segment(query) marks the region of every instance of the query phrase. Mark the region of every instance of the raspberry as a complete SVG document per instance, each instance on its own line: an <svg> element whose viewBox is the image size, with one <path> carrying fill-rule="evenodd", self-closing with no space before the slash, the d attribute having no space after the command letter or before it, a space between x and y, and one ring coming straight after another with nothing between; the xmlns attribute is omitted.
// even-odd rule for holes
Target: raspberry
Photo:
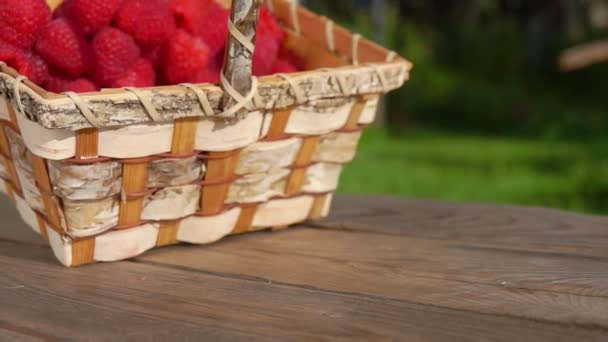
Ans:
<svg viewBox="0 0 608 342"><path fill-rule="evenodd" d="M220 79L220 71L213 68L207 67L208 68L204 68L197 73L193 80L194 83L219 83Z"/></svg>
<svg viewBox="0 0 608 342"><path fill-rule="evenodd" d="M200 23L201 19L204 18L207 11L206 8L211 5L209 3L213 0L170 0L170 4L171 10L175 18L177 26L185 29L191 33L197 33L197 27Z"/></svg>
<svg viewBox="0 0 608 342"><path fill-rule="evenodd" d="M65 87L70 81L66 76L62 74L52 70L44 83L44 88L48 91L59 93L64 91Z"/></svg>
<svg viewBox="0 0 608 342"><path fill-rule="evenodd" d="M111 88L134 87L149 87L154 86L155 82L155 73L154 69L152 65L148 60L144 58L140 58L134 65L111 84Z"/></svg>
<svg viewBox="0 0 608 342"><path fill-rule="evenodd" d="M165 80L172 84L192 81L197 74L206 67L210 60L211 56L209 49L203 40L190 34L186 30L178 29L174 35L169 40L165 48L165 52L164 61L166 66L164 72Z"/></svg>
<svg viewBox="0 0 608 342"><path fill-rule="evenodd" d="M68 7L68 17L82 29L87 34L92 34L109 25L121 5L123 0L72 0Z"/></svg>
<svg viewBox="0 0 608 342"><path fill-rule="evenodd" d="M207 67L200 71L194 78L193 82L198 83L219 83L222 66L224 60L225 48L222 48L216 55L211 58L207 65Z"/></svg>
<svg viewBox="0 0 608 342"><path fill-rule="evenodd" d="M75 76L83 74L90 70L92 66L93 54L92 49L82 32L65 18L60 18L52 20L42 31L35 45L36 51L52 66L65 72L70 75Z"/></svg>
<svg viewBox="0 0 608 342"><path fill-rule="evenodd" d="M274 37L277 41L282 41L284 37L284 32L279 24L273 15L270 11L266 6L261 6L260 10L258 22L258 30L262 30L268 32L270 36Z"/></svg>
<svg viewBox="0 0 608 342"><path fill-rule="evenodd" d="M30 52L26 52L22 51L18 48L6 43L0 42L0 60L6 63L20 74L26 76L31 81L41 86L48 77L48 66L40 57L35 55Z"/></svg>
<svg viewBox="0 0 608 342"><path fill-rule="evenodd" d="M279 42L270 37L267 32L262 31L258 31L255 43L255 50L252 62L253 74L257 76L261 76L270 74L274 63L278 56L279 48Z"/></svg>
<svg viewBox="0 0 608 342"><path fill-rule="evenodd" d="M42 58L29 52L24 53L25 58L18 70L19 72L27 77L33 82L41 86L47 78L49 73L47 64Z"/></svg>
<svg viewBox="0 0 608 342"><path fill-rule="evenodd" d="M168 39L175 29L175 23L168 4L165 0L126 0L118 12L116 18L117 26L123 31L132 35L140 45L149 47L159 45Z"/></svg>
<svg viewBox="0 0 608 342"><path fill-rule="evenodd" d="M80 78L65 84L63 92L64 91L70 91L79 93L84 92L94 92L98 91L98 87L91 81L87 79L81 78Z"/></svg>
<svg viewBox="0 0 608 342"><path fill-rule="evenodd" d="M201 37L207 45L212 55L214 55L220 51L225 46L228 33L227 22L229 18L230 14L229 10L221 6L214 1L207 1L204 17L199 18L194 27L192 33Z"/></svg>
<svg viewBox="0 0 608 342"><path fill-rule="evenodd" d="M44 0L2 0L0 3L0 39L17 47L24 49L30 48L32 44L35 40L41 28L45 27L50 20L52 12Z"/></svg>
<svg viewBox="0 0 608 342"><path fill-rule="evenodd" d="M276 61L275 62L271 68L271 72L272 74L281 73L289 73L296 72L297 68L289 61L285 60L280 60L280 59Z"/></svg>
<svg viewBox="0 0 608 342"><path fill-rule="evenodd" d="M162 48L161 46L157 46L144 52L143 57L149 61L151 63L155 70L159 70L162 66Z"/></svg>
<svg viewBox="0 0 608 342"><path fill-rule="evenodd" d="M252 63L254 75L259 76L266 75L272 73L272 67L278 56L281 44L284 38L284 33L270 12L265 7L261 7L259 21L255 41L255 50Z"/></svg>
<svg viewBox="0 0 608 342"><path fill-rule="evenodd" d="M140 49L136 44L132 37L117 29L108 27L98 32L95 36L92 43L96 62L94 74L96 82L103 86L108 86L130 68L136 62L140 55Z"/></svg>

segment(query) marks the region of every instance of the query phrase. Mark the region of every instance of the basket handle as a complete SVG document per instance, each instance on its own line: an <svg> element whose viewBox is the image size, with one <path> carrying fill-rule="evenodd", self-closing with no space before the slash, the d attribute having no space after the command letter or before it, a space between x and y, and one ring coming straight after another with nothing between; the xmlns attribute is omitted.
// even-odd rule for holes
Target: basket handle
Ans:
<svg viewBox="0 0 608 342"><path fill-rule="evenodd" d="M222 101L224 112L222 116L226 117L230 117L237 113L243 108L248 107L253 97L257 90L257 81L252 72L252 61L254 49L254 43L258 20L259 9L261 4L261 0L232 0L230 19L228 25L228 36L226 42L226 47L221 77L222 86L225 92Z"/></svg>

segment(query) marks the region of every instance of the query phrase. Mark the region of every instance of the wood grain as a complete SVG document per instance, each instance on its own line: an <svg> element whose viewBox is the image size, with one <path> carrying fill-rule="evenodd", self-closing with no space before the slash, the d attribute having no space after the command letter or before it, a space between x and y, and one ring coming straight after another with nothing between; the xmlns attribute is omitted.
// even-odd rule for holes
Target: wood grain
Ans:
<svg viewBox="0 0 608 342"><path fill-rule="evenodd" d="M608 219L544 209L462 204L383 197L336 196L333 216L311 228L306 226L282 232L239 235L210 246L183 246L162 248L130 262L94 265L73 269L64 269L56 263L50 249L39 245L43 241L17 220L8 200L0 200L0 306L0 335L9 340L65 339L165 339L178 336L182 339L319 339L481 341L529 340L534 341L603 341L608 334L608 258L599 251L606 238L602 230Z"/></svg>
<svg viewBox="0 0 608 342"><path fill-rule="evenodd" d="M20 327L17 331L9 330L13 334L34 330L39 334L47 334L50 338L132 340L178 338L183 340L202 339L232 339L265 340L279 338L293 340L325 340L330 339L389 340L509 341L526 336L534 336L535 341L553 341L561 339L600 340L604 331L592 328L573 328L568 326L526 321L514 318L484 315L371 297L366 297L267 282L206 272L195 272L130 262L94 265L90 267L66 270L57 265L44 249L35 247L25 250L23 245L0 242L0 305L11 310L0 310L0 321L5 326Z"/></svg>
<svg viewBox="0 0 608 342"><path fill-rule="evenodd" d="M196 135L197 125L200 120L196 118L182 118L175 120L175 123L172 140L172 145L171 152L175 154L184 154L192 152L194 149Z"/></svg>
<svg viewBox="0 0 608 342"><path fill-rule="evenodd" d="M232 265L230 273L258 277L265 280L370 296L375 296L489 314L504 314L538 320L608 327L608 318L605 314L608 306L608 282L605 271L606 262L547 255L521 255L507 250L501 253L494 250L474 249L461 243L449 244L395 236L390 237L348 232L322 231L311 229L299 229L261 237L246 236L202 249L188 251L178 248L145 254L140 260L206 271L225 272L223 265Z"/></svg>
<svg viewBox="0 0 608 342"><path fill-rule="evenodd" d="M550 209L499 205L467 204L428 200L413 200L387 196L375 197L371 201L366 196L339 196L328 219L312 224L324 228L436 239L456 240L482 243L487 246L506 247L516 250L552 252L591 257L608 257L608 236L606 232L608 217L579 214Z"/></svg>
<svg viewBox="0 0 608 342"><path fill-rule="evenodd" d="M78 159L94 158L98 157L99 130L95 128L87 128L76 131L75 140L75 157Z"/></svg>

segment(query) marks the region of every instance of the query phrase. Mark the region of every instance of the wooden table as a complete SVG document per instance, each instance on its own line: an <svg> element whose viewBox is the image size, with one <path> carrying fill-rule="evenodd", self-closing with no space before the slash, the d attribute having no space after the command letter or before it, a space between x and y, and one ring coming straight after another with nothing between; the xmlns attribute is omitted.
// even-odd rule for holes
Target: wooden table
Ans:
<svg viewBox="0 0 608 342"><path fill-rule="evenodd" d="M177 246L153 251L133 261L65 269L55 261L50 250L20 222L6 200L0 202L2 218L0 225L0 340L33 340L59 337L116 339L196 339L201 337L227 339L312 339L335 338L456 341L461 340L522 340L545 341L568 340L608 340L608 218L589 216L544 209L462 204L383 197L337 196L332 217L324 221L274 233L259 233L233 237L211 246Z"/></svg>

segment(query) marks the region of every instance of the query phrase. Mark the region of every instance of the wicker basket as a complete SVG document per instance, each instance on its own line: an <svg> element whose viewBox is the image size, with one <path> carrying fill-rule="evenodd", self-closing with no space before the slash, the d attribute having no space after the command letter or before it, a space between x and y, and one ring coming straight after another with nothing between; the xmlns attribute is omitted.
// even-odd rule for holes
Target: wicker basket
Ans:
<svg viewBox="0 0 608 342"><path fill-rule="evenodd" d="M326 216L343 165L354 157L362 128L373 121L380 95L403 85L412 66L408 61L288 1L274 0L266 3L288 31L285 46L302 58L310 71L263 77L258 80L250 77L250 51L245 51L246 45L232 34L229 39L224 84L186 85L140 89L105 89L99 92L76 95L50 93L21 77L12 69L2 64L0 77L0 188L15 204L24 221L46 240L62 264L69 266L131 258L152 248L180 243L206 244L228 235L270 228L279 229L309 219ZM250 39L255 32L249 32L235 5L232 11L234 27ZM239 4L253 0L234 0Z"/></svg>

